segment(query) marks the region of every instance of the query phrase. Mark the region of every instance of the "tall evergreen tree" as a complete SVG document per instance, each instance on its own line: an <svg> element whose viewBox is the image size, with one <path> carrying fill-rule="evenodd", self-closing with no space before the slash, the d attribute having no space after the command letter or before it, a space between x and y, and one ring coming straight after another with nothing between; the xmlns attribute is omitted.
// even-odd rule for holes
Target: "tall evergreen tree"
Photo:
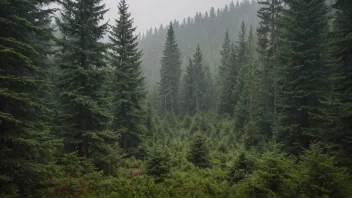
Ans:
<svg viewBox="0 0 352 198"><path fill-rule="evenodd" d="M256 131L254 131L254 126L257 121L257 109L258 111L257 102L258 98L257 97L257 86L256 67L257 63L254 59L254 41L253 30L251 26L248 35L248 40L246 44L246 57L245 64L241 67L240 74L243 78L243 86L242 91L236 104L235 113L236 124L238 129L242 130L247 123L246 132L250 133L251 139L253 139L253 136Z"/></svg>
<svg viewBox="0 0 352 198"><path fill-rule="evenodd" d="M145 113L143 106L146 96L144 89L144 79L140 66L142 53L138 48L138 37L134 35L136 29L133 25L133 20L130 13L128 11L128 6L125 0L121 0L118 6L119 19L115 19L115 26L113 26L109 37L112 43L112 52L110 58L110 64L115 68L114 83L112 88L113 96L113 112L114 116L113 125L113 130L122 134L121 143L122 146L125 151L136 146L139 142L141 133L145 131L144 121Z"/></svg>
<svg viewBox="0 0 352 198"><path fill-rule="evenodd" d="M321 117L328 118L329 122L321 126L321 131L325 132L324 143L330 144L334 149L332 150L337 151L338 162L351 167L352 161L350 157L352 153L352 125L350 121L352 118L352 101L351 97L352 93L352 71L351 67L352 63L352 3L349 1L345 1L337 0L333 7L336 9L336 18L334 22L334 30L332 33L333 42L330 46L333 60L330 69L328 70L331 82L335 87L323 102L324 110Z"/></svg>
<svg viewBox="0 0 352 198"><path fill-rule="evenodd" d="M235 108L234 109L235 113L237 112L236 107L238 100L240 97L242 93L244 85L245 71L246 67L245 66L246 62L247 42L247 31L244 22L242 22L241 27L239 34L237 50L236 55L237 53L237 62L238 66L237 71L238 71L236 81L234 93L234 96L232 97L236 98Z"/></svg>
<svg viewBox="0 0 352 198"><path fill-rule="evenodd" d="M259 120L261 130L265 133L271 135L272 133L272 125L274 124L276 111L277 99L278 87L276 81L277 81L278 69L279 65L278 63L278 59L279 29L279 21L282 14L283 6L283 0L262 0L258 3L262 6L259 10L257 15L260 20L258 30L257 28L258 42L257 52L259 52L259 56L260 72L258 76L259 83L260 87L259 90L260 98L259 102L261 109Z"/></svg>
<svg viewBox="0 0 352 198"><path fill-rule="evenodd" d="M195 86L194 88L196 77L196 70L194 66L193 61L190 57L189 60L189 62L186 68L186 72L183 78L182 100L183 104L182 103L183 108L183 112L187 114L194 114L194 110L196 109L196 106L194 98Z"/></svg>
<svg viewBox="0 0 352 198"><path fill-rule="evenodd" d="M205 84L205 72L204 68L205 68L203 56L201 49L200 50L200 46L198 43L195 54L193 56L193 62L195 69L196 73L195 74L195 83L194 88L195 86L194 94L196 105L196 109L203 110L204 110L205 106L205 97L207 87L206 89Z"/></svg>
<svg viewBox="0 0 352 198"><path fill-rule="evenodd" d="M41 181L49 176L49 167L55 147L54 137L50 133L50 129L48 125L48 119L51 115L48 108L49 104L47 92L48 92L50 85L45 71L48 67L49 41L51 38L51 29L47 28L50 21L48 17L52 10L44 10L40 5L44 2L38 1L13 1L1 0L0 3L0 79L0 159L0 197L24 197L28 196L28 192L38 187Z"/></svg>
<svg viewBox="0 0 352 198"><path fill-rule="evenodd" d="M103 88L106 76L104 69L106 66L104 53L106 52L107 46L99 41L107 30L107 24L99 24L107 10L104 4L100 4L101 0L95 0L91 1L85 0L65 0L60 3L63 7L61 17L62 18L57 20L58 25L63 36L58 42L61 47L60 51L58 64L61 69L62 74L58 86L60 90L60 101L62 108L62 135L64 138L66 151L71 152L77 152L80 157L93 158L95 163L100 166L104 161L105 157L115 151L113 144L116 142L116 136L110 131L106 130L112 117L107 113L108 103Z"/></svg>
<svg viewBox="0 0 352 198"><path fill-rule="evenodd" d="M178 112L178 105L180 84L181 72L181 67L182 63L181 58L181 53L175 36L175 32L172 24L170 24L167 33L166 42L164 47L163 56L161 62L160 76L161 74L160 87L160 110L163 114L171 111Z"/></svg>
<svg viewBox="0 0 352 198"><path fill-rule="evenodd" d="M203 135L198 132L194 134L194 135L191 142L191 147L187 157L189 161L193 163L196 166L200 168L206 168L210 167L209 154L209 150L206 144L206 139Z"/></svg>
<svg viewBox="0 0 352 198"><path fill-rule="evenodd" d="M231 60L232 55L236 55L234 54L236 53L232 54L231 46L231 42L229 38L229 34L227 30L225 37L224 42L222 46L222 50L220 51L221 57L221 64L219 68L219 76L220 96L219 100L220 111L225 113L232 114L233 112L233 105L231 100L233 97L233 88L235 88L231 86L231 80L236 79L231 76L229 71L231 67L236 60L235 59L233 63Z"/></svg>
<svg viewBox="0 0 352 198"><path fill-rule="evenodd" d="M327 66L325 61L326 51L323 45L326 41L327 19L327 8L324 0L313 0L305 1L287 0L287 7L284 11L282 18L282 27L283 31L281 36L284 38L280 44L280 58L283 66L280 72L281 78L279 84L281 85L280 89L281 93L280 100L280 120L276 135L278 139L285 142L288 150L295 153L299 150L300 146L308 147L310 141L320 139L321 135L318 126L322 124L321 121L317 121L316 117L321 111L321 99L323 99L329 86L324 75Z"/></svg>
<svg viewBox="0 0 352 198"><path fill-rule="evenodd" d="M205 103L206 101L206 86L204 66L202 53L198 44L195 54L193 55L193 59L189 59L189 64L186 69L186 73L184 77L183 93L183 97L184 111L189 114L193 114L200 110L204 110L206 105Z"/></svg>

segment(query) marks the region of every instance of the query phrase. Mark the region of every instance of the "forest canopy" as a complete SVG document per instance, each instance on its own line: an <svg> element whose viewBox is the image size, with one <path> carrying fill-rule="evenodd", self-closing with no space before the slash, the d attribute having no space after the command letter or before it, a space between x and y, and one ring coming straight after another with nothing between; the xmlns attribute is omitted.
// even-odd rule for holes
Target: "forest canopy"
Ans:
<svg viewBox="0 0 352 198"><path fill-rule="evenodd" d="M139 34L127 0L119 0L115 19L111 21L104 20L109 9L102 0L22 1L0 0L0 197L161 197L332 197L351 197L352 179L352 0L265 0L232 2L221 9L197 13L180 21L175 20Z"/></svg>

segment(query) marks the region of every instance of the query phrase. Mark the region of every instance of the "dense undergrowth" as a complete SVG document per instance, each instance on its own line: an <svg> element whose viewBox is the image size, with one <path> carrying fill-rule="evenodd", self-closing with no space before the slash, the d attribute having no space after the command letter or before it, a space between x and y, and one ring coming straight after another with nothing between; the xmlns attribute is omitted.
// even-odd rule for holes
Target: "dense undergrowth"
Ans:
<svg viewBox="0 0 352 198"><path fill-rule="evenodd" d="M56 173L42 183L42 187L34 192L33 197L162 197L316 197L349 197L351 188L348 168L340 168L335 162L334 157L324 150L320 143L312 143L310 147L297 157L289 155L280 151L280 144L270 141L263 140L260 147L253 147L246 142L246 138L233 131L232 121L209 114L192 117L187 117L182 120L176 119L155 121L155 134L145 134L145 140L135 156L124 156L122 152L109 177L102 171L97 171L92 161L83 158L79 158L74 154L67 154L61 157L53 167ZM196 157L200 153L203 158Z"/></svg>

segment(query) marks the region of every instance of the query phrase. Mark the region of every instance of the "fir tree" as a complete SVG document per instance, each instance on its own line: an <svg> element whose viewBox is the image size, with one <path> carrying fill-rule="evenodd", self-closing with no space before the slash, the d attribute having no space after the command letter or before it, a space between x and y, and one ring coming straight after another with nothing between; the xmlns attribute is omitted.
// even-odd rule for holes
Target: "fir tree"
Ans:
<svg viewBox="0 0 352 198"><path fill-rule="evenodd" d="M62 107L62 133L65 143L65 150L68 152L77 152L79 157L90 158L94 160L95 164L102 168L106 162L106 157L117 150L115 148L116 136L110 131L106 130L112 117L107 113L108 103L104 91L104 84L106 77L104 68L106 67L104 52L106 52L107 46L99 41L107 30L107 24L99 24L104 15L107 11L104 4L100 4L101 0L96 0L92 1L84 0L75 1L71 0L65 0L61 2L63 8L61 16L57 21L60 30L63 36L58 41L61 48L58 57L58 64L61 69L61 75L58 85L60 93L60 103Z"/></svg>
<svg viewBox="0 0 352 198"><path fill-rule="evenodd" d="M260 116L258 121L263 134L268 134L270 137L272 133L272 125L274 124L277 104L278 87L276 82L278 78L278 66L279 68L278 60L279 30L279 23L283 8L283 0L262 0L258 2L261 6L258 12L258 18L260 19L259 26L257 30L258 40L257 51L259 55L260 72L258 76L259 84L260 88L258 90L260 96L260 100L258 102L260 106Z"/></svg>
<svg viewBox="0 0 352 198"><path fill-rule="evenodd" d="M320 139L319 127L322 123L315 118L321 111L321 99L323 99L329 86L323 72L327 69L326 60L326 51L323 45L326 41L327 19L327 9L324 0L296 1L287 1L288 7L284 12L282 19L282 37L284 38L280 44L280 56L282 67L280 73L280 117L276 135L278 139L285 142L289 151L294 152L299 151L300 146L308 147L310 141Z"/></svg>
<svg viewBox="0 0 352 198"><path fill-rule="evenodd" d="M239 98L241 97L245 81L245 76L246 70L245 63L246 65L247 36L246 28L244 22L242 22L238 40L238 45L236 54L237 56L236 61L237 59L237 75L236 82L233 94L233 98L236 98L235 104L232 104L235 106L234 110L235 114L237 113L237 109L236 108Z"/></svg>
<svg viewBox="0 0 352 198"><path fill-rule="evenodd" d="M238 85L236 88L241 90L240 95L238 95L238 100L235 107L235 116L238 129L242 129L245 124L250 121L253 115L253 99L254 85L255 87L254 80L254 72L255 74L254 66L255 62L252 59L254 58L253 53L254 46L253 45L253 32L251 27L248 37L248 42L246 42L245 61L241 67L239 74L241 77L239 84L242 84L243 87L241 89Z"/></svg>
<svg viewBox="0 0 352 198"><path fill-rule="evenodd" d="M140 67L141 63L140 59L142 55L141 51L137 48L138 44L138 37L134 35L136 29L133 25L133 20L130 13L128 11L128 6L125 0L121 0L118 6L119 19L115 19L115 26L113 26L109 37L112 43L112 52L110 55L110 64L115 69L114 74L114 82L112 86L113 98L113 113L114 117L113 124L113 130L118 133L122 134L121 140L121 144L125 152L130 148L136 147L140 141L140 134L145 131L144 118L145 113L143 108L143 104L146 96L144 89L144 78Z"/></svg>
<svg viewBox="0 0 352 198"><path fill-rule="evenodd" d="M205 76L203 55L199 45L198 43L195 54L193 56L193 62L195 70L195 75L194 94L196 106L197 111L198 110L204 110L205 104L205 96L206 92L205 81Z"/></svg>
<svg viewBox="0 0 352 198"><path fill-rule="evenodd" d="M330 121L321 126L321 131L325 133L323 142L332 146L337 154L338 162L347 166L352 166L352 161L350 157L352 153L352 125L350 121L352 118L352 102L351 98L352 92L352 72L351 68L352 62L352 41L351 37L352 31L352 3L349 1L345 1L337 0L333 7L336 9L336 18L334 22L334 30L332 33L333 40L330 46L333 60L330 69L326 71L330 74L331 85L333 84L334 88L322 103L324 111L323 111L321 116L323 120L327 118Z"/></svg>
<svg viewBox="0 0 352 198"><path fill-rule="evenodd" d="M233 96L233 90L234 88L232 83L231 82L236 80L236 76L232 76L230 71L232 68L236 63L236 53L231 47L231 42L229 38L229 34L227 30L225 37L224 42L222 46L222 50L220 51L221 57L221 64L219 68L219 75L220 83L219 81L220 91L220 111L225 113L232 114L234 105L232 102Z"/></svg>
<svg viewBox="0 0 352 198"><path fill-rule="evenodd" d="M186 68L186 72L183 78L183 88L182 92L183 101L182 99L183 105L184 113L193 115L195 113L194 111L196 108L196 104L194 99L195 89L194 84L195 86L196 74L196 70L193 63L193 61L190 57L189 62Z"/></svg>
<svg viewBox="0 0 352 198"><path fill-rule="evenodd" d="M320 143L312 143L309 148L304 150L300 158L299 167L300 165L299 188L300 192L308 197L348 197L350 194L350 187L351 177L349 173L345 169L337 167L335 158L324 153L324 149Z"/></svg>
<svg viewBox="0 0 352 198"><path fill-rule="evenodd" d="M175 36L175 32L172 24L170 24L167 33L166 42L164 47L163 56L161 62L160 77L161 75L159 95L160 93L160 110L163 114L169 112L173 111L174 112L178 112L178 104L180 84L181 72L181 53Z"/></svg>
<svg viewBox="0 0 352 198"><path fill-rule="evenodd" d="M42 9L41 5L46 4L51 1L14 1L0 0L0 7L0 83L0 184L0 197L27 197L30 191L38 187L46 178L50 177L50 165L56 144L53 136L50 132L49 122L52 115L49 106L50 103L48 94L50 85L45 71L48 66L49 42L52 36L49 26L50 19L47 17L54 11L49 9Z"/></svg>
<svg viewBox="0 0 352 198"><path fill-rule="evenodd" d="M155 147L149 151L146 163L146 167L147 173L148 175L157 177L160 181L161 180L169 173L171 168L170 165L170 160L171 160L170 156L169 151L164 148L160 147Z"/></svg>
<svg viewBox="0 0 352 198"><path fill-rule="evenodd" d="M196 166L200 168L206 168L210 167L209 156L209 152L208 148L206 144L206 138L198 132L194 134L192 139L191 142L191 147L188 156L188 160L194 164Z"/></svg>
<svg viewBox="0 0 352 198"><path fill-rule="evenodd" d="M206 105L206 85L204 67L203 58L201 50L199 44L194 55L193 54L193 59L189 59L189 64L186 69L186 73L184 77L183 99L185 112L192 115L193 114L200 110L204 110Z"/></svg>

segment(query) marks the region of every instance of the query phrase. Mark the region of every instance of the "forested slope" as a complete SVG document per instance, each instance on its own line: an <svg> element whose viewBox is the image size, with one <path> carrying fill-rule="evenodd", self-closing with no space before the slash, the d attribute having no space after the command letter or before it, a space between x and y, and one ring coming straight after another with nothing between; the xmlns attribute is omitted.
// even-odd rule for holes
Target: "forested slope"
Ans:
<svg viewBox="0 0 352 198"><path fill-rule="evenodd" d="M219 53L225 33L228 29L231 41L237 39L241 22L244 21L247 26L252 25L254 29L258 26L257 12L260 7L256 1L247 1L232 2L221 9L216 10L212 8L205 13L196 13L195 16L186 18L182 21L172 21L178 41L181 52L182 50L183 70L185 72L185 66L189 57L193 54L195 47L199 43L200 47L204 54L205 62L208 63L212 72L217 71L220 63L220 53ZM160 61L162 56L168 24L162 24L160 27L152 28L142 35L139 42L139 46L143 51L143 62L142 66L144 70L147 82L150 85L154 85L159 79Z"/></svg>

